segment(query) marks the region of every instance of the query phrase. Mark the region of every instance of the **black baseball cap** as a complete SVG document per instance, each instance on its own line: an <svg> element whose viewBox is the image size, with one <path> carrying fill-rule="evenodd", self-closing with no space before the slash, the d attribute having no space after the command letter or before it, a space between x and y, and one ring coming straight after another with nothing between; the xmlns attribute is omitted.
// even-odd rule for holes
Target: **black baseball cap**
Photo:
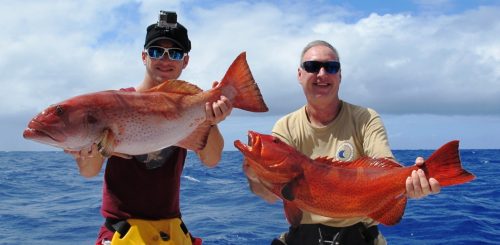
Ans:
<svg viewBox="0 0 500 245"><path fill-rule="evenodd" d="M188 37L187 29L182 25L176 21L176 16L175 12L167 12L175 14L174 23L169 23L171 25L165 26L160 23L161 19L161 15L159 23L152 24L147 27L147 32L145 40L144 48L146 49L154 43L160 40L170 40L180 48L184 50L187 54L191 49L191 43ZM161 13L165 13L165 11L161 11Z"/></svg>

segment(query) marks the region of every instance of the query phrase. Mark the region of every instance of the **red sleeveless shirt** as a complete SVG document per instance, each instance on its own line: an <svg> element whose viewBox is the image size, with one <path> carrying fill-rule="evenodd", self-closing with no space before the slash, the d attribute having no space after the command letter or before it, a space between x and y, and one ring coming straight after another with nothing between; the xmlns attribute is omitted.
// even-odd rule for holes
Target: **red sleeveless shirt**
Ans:
<svg viewBox="0 0 500 245"><path fill-rule="evenodd" d="M101 212L105 218L119 219L136 218L153 220L180 217L179 192L180 194L180 180L187 152L184 148L172 147L173 153L166 159L162 166L151 169L147 168L145 163L139 161L135 158L127 159L116 157L109 158L106 166L103 187L103 196Z"/></svg>
<svg viewBox="0 0 500 245"><path fill-rule="evenodd" d="M101 212L104 218L109 218L119 220L133 218L153 220L175 218L181 218L179 199L180 193L180 180L187 153L186 149L175 147L170 147L171 151L161 164L156 163L157 166L148 166L143 159L137 158L127 159L116 157L109 158L106 165L104 177L102 203ZM113 233L103 225L99 232L96 244L100 244L103 239L111 240ZM122 89L120 91L135 91L134 87Z"/></svg>

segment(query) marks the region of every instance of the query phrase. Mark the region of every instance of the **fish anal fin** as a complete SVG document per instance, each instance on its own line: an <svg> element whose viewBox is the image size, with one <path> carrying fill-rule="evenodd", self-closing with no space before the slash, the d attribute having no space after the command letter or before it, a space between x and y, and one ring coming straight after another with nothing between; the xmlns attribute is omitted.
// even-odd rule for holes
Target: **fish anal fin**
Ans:
<svg viewBox="0 0 500 245"><path fill-rule="evenodd" d="M332 166L336 167L351 168L356 168L360 167L369 168L393 168L404 167L397 162L390 158L373 158L364 156L366 157L361 157L353 161L339 161L331 158L325 157L319 157L314 160L315 162Z"/></svg>
<svg viewBox="0 0 500 245"><path fill-rule="evenodd" d="M183 148L195 151L197 151L201 150L206 146L211 127L212 127L208 122L200 124L190 135L178 142L176 145Z"/></svg>
<svg viewBox="0 0 500 245"><path fill-rule="evenodd" d="M185 95L194 95L202 92L203 90L201 89L197 86L188 82L180 80L167 80L162 83L154 87L147 90L146 92L160 92L173 93Z"/></svg>
<svg viewBox="0 0 500 245"><path fill-rule="evenodd" d="M391 226L399 223L402 218L403 217L407 201L407 197L403 194L398 198L396 198L389 202L378 210L368 215L372 219L377 221L384 225Z"/></svg>
<svg viewBox="0 0 500 245"><path fill-rule="evenodd" d="M285 216L290 225L295 227L299 225L302 219L303 213L296 205L291 202L284 200L283 203L284 208Z"/></svg>

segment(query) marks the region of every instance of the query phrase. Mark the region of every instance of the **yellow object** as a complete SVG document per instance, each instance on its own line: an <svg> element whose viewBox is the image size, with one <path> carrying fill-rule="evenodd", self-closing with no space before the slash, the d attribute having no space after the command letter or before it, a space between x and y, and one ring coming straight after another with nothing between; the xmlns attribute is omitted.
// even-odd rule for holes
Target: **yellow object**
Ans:
<svg viewBox="0 0 500 245"><path fill-rule="evenodd" d="M193 245L189 233L185 234L181 227L182 221L178 218L173 219L169 219L153 221L136 219L129 219L126 221L130 224L130 228L126 234L121 238L119 233L115 232L110 245Z"/></svg>

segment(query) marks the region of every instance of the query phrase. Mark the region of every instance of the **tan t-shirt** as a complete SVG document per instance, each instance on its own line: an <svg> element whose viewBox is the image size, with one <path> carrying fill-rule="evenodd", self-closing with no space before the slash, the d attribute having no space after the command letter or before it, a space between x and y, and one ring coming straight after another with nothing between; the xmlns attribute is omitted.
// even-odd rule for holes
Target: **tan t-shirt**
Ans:
<svg viewBox="0 0 500 245"><path fill-rule="evenodd" d="M379 115L373 109L365 108L342 101L340 112L333 122L326 126L319 128L312 125L307 118L305 106L296 111L289 114L277 121L273 128L272 133L299 151L313 159L323 156L327 156L334 159L344 161L352 161L362 156L377 157L387 157L394 158L390 148L385 128ZM364 222L368 227L377 223L371 219L366 217L360 217L348 219L339 219L321 216L303 210L303 215L301 223L306 224L320 223L326 225L337 227L343 227L352 225L359 222Z"/></svg>

